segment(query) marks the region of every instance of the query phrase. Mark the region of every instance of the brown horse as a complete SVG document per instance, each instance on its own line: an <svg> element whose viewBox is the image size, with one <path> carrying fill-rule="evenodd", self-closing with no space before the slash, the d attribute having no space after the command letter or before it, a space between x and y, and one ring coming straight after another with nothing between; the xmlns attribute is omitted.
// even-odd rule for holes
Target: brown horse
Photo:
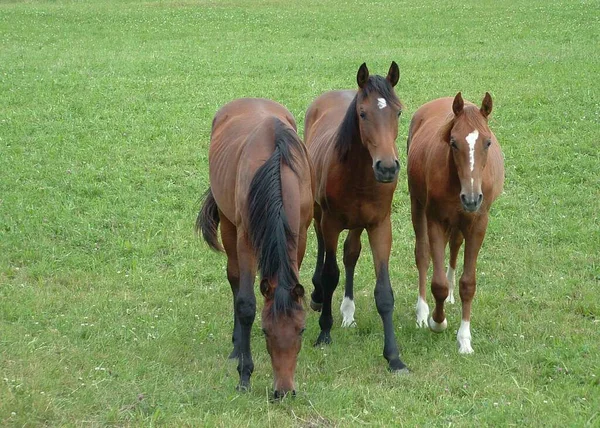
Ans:
<svg viewBox="0 0 600 428"><path fill-rule="evenodd" d="M227 276L233 293L234 311L233 351L229 358L238 358L239 390L248 389L254 367L250 347L250 335L256 309L254 281L258 267L261 273L260 289L265 299L262 315L262 326L274 373L274 397L278 398L294 390L294 374L305 323L305 313L302 303L305 289L298 283L298 273L305 252L307 230L313 217L313 175L306 150L296 133L296 124L290 112L277 102L261 99L239 99L229 103L218 111L213 121L209 157L210 185L196 223L210 247L216 250L222 250L217 237L217 226L221 224L221 238L227 257Z"/></svg>
<svg viewBox="0 0 600 428"><path fill-rule="evenodd" d="M370 76L366 64L361 65L357 74L358 90L334 91L323 94L313 102L306 113L305 126L305 141L316 172L317 189L315 196L315 227L318 243L317 265L313 278L314 288L311 305L313 309L322 311L319 322L321 330L315 345L331 343L330 333L333 323L331 304L333 293L339 281L339 272L336 257L339 236L342 230L349 229L344 245L343 260L346 274L345 295L341 308L344 327L354 323L353 280L355 266L361 250L360 236L363 230L367 230L376 273L375 302L384 326L384 355L392 371L407 370L400 358L393 325L394 299L388 272L388 265L392 239L390 218L392 199L400 166L395 143L402 106L393 89L399 79L399 68L393 61L386 77Z"/></svg>
<svg viewBox="0 0 600 428"><path fill-rule="evenodd" d="M465 244L463 273L459 282L459 290L462 303L462 320L457 336L459 352L465 354L472 353L470 326L471 306L476 287L476 262L485 234L488 222L488 213L493 202L502 191L504 178L503 156L496 138L488 126L488 117L492 110L492 98L487 92L480 108L463 100L460 92L453 98L443 98L432 101L420 107L412 118L407 144L408 156L407 165L412 217L416 238L415 257L419 275L419 295L416 308L417 316L417 326L424 327L428 323L431 330L439 333L447 328L447 322L444 311L444 302L453 303L454 276L458 252L464 239ZM426 276L431 256L433 263L433 275L431 287L436 303L432 318L428 319L429 308L426 302ZM450 261L448 269L444 274L445 247L450 242Z"/></svg>

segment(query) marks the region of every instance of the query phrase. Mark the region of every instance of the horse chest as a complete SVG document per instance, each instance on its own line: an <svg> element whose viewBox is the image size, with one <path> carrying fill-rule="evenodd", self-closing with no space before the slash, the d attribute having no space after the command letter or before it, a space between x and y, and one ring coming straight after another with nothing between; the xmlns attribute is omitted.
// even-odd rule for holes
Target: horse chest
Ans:
<svg viewBox="0 0 600 428"><path fill-rule="evenodd" d="M366 227L378 223L389 214L391 203L391 197L387 202L380 196L375 193L372 189L340 188L334 185L330 187L328 184L326 195L320 202L324 212L329 216L333 217L341 224L344 229L352 229L362 227Z"/></svg>

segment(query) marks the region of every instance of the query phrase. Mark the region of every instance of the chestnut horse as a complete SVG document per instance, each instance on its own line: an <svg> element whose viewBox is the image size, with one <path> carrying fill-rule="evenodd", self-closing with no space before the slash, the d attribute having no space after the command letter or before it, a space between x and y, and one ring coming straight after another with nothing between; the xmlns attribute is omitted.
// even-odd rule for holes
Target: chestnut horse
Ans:
<svg viewBox="0 0 600 428"><path fill-rule="evenodd" d="M420 107L412 118L407 144L408 155L407 166L413 227L416 235L415 256L419 277L419 295L416 308L417 326L424 327L428 324L431 330L439 333L447 328L447 322L444 311L444 302L454 303L453 291L455 283L454 276L458 252L464 240L465 244L463 272L459 282L459 291L462 303L462 319L457 338L460 354L472 353L470 325L471 307L476 287L476 261L488 226L488 213L493 202L502 191L504 178L503 156L496 138L488 126L488 117L492 110L492 98L487 92L480 108L470 103L465 103L460 92L453 98L443 98L432 101ZM431 256L433 263L433 275L431 287L436 304L432 317L428 319L429 308L426 302L426 276ZM446 274L444 270L445 247L450 242L450 261Z"/></svg>
<svg viewBox="0 0 600 428"><path fill-rule="evenodd" d="M345 297L340 308L343 316L342 326L354 325L353 283L354 271L361 249L360 235L366 228L371 247L376 275L375 296L376 306L382 320L384 329L384 355L392 371L408 370L400 359L393 326L394 299L389 277L388 266L392 240L390 215L392 200L400 167L395 143L402 106L393 89L399 79L399 68L393 61L386 78L370 75L365 63L361 65L357 74L358 90L332 91L319 96L307 110L305 122L305 142L316 172L315 217L315 228L318 244L317 264L313 278L314 289L310 306L321 313L319 322L321 330L315 345L332 343L330 333L333 324L332 309L332 297L339 280L339 270L336 259L339 234L345 229L350 229L344 244Z"/></svg>
<svg viewBox="0 0 600 428"><path fill-rule="evenodd" d="M294 390L294 374L305 323L305 312L302 304L304 291L298 280L298 274L306 248L306 236L313 214L313 175L305 147L297 135L294 118L286 108L273 101L261 99L239 99L229 103L218 111L213 121L209 154L210 185L196 223L210 247L218 251L222 249L217 237L217 226L221 224L221 238L227 257L227 277L233 293L234 309L233 351L229 358L238 358L239 390L248 389L254 367L250 347L251 328L255 318L256 302L254 291L254 280L258 268L261 274L260 289L265 299L262 315L262 326L274 373L274 397L278 398Z"/></svg>

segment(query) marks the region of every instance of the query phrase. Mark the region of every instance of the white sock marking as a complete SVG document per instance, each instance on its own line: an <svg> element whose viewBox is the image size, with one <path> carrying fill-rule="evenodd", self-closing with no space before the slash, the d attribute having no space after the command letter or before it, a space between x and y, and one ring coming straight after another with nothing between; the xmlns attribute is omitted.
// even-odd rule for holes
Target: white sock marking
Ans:
<svg viewBox="0 0 600 428"><path fill-rule="evenodd" d="M474 129L471 133L467 135L466 140L469 146L469 151L470 171L472 172L474 169L475 160L474 157L474 151L476 142L479 135L478 131Z"/></svg>
<svg viewBox="0 0 600 428"><path fill-rule="evenodd" d="M355 305L353 300L348 297L344 297L342 302L340 308L343 318L342 323L342 327L347 327L356 326L355 319L354 321Z"/></svg>
<svg viewBox="0 0 600 428"><path fill-rule="evenodd" d="M378 98L378 108L381 109L385 108L387 105L387 103L385 99L383 98Z"/></svg>
<svg viewBox="0 0 600 428"><path fill-rule="evenodd" d="M470 325L470 321L461 320L461 324L457 334L457 338L459 349L459 354L471 354L474 352L471 346L471 338Z"/></svg>
<svg viewBox="0 0 600 428"><path fill-rule="evenodd" d="M425 300L424 301L419 294L418 300L416 306L416 324L418 328L423 328L427 327L427 321L429 314L429 308Z"/></svg>
<svg viewBox="0 0 600 428"><path fill-rule="evenodd" d="M448 322L447 324L447 319L445 318L442 323L438 323L432 319L432 317L428 320L429 324L429 328L433 331L437 333L440 333L447 329Z"/></svg>
<svg viewBox="0 0 600 428"><path fill-rule="evenodd" d="M455 286L455 270L448 266L446 275L448 282L449 293L447 299L446 297L446 302L452 304L456 303L455 302L453 293Z"/></svg>

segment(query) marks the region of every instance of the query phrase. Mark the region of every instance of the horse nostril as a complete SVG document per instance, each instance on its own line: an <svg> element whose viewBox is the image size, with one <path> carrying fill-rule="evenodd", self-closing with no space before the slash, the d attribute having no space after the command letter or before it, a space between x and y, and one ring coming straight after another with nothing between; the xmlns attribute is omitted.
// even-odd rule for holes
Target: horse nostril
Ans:
<svg viewBox="0 0 600 428"><path fill-rule="evenodd" d="M400 169L400 164L399 160L396 159L395 161L396 171L399 171Z"/></svg>
<svg viewBox="0 0 600 428"><path fill-rule="evenodd" d="M296 396L296 391L294 390L293 389L291 393L293 398L294 397Z"/></svg>
<svg viewBox="0 0 600 428"><path fill-rule="evenodd" d="M479 193L478 198L478 202L476 203L480 204L481 203L483 198L483 194L481 193Z"/></svg>
<svg viewBox="0 0 600 428"><path fill-rule="evenodd" d="M467 204L467 199L465 194L460 194L460 198L462 203L465 204Z"/></svg>
<svg viewBox="0 0 600 428"><path fill-rule="evenodd" d="M381 170L381 161L379 160L377 161L376 161L375 165L375 169L377 170Z"/></svg>
<svg viewBox="0 0 600 428"><path fill-rule="evenodd" d="M278 391L276 389L273 394L274 398L275 399L279 399L280 397L280 395Z"/></svg>

